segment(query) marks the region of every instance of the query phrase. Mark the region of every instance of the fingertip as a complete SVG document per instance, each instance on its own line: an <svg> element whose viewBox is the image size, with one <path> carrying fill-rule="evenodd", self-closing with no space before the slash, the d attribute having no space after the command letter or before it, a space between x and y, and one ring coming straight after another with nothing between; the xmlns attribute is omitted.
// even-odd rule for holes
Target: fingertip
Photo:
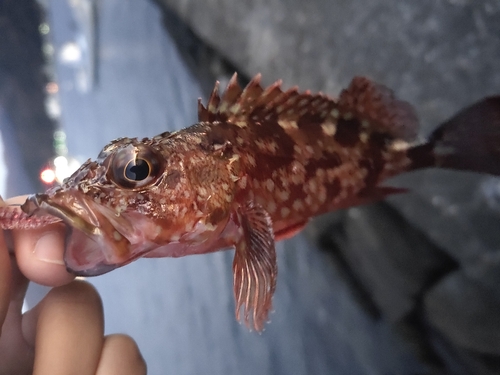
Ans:
<svg viewBox="0 0 500 375"><path fill-rule="evenodd" d="M68 284L51 290L40 304L36 306L30 319L36 321L34 374L95 374L101 355L103 345L104 325L104 316L101 298L94 287L87 282L76 280Z"/></svg>
<svg viewBox="0 0 500 375"><path fill-rule="evenodd" d="M64 251L64 226L56 224L39 229L29 230L19 230L13 231L13 235L15 246L16 259L20 269L25 276L36 283L49 286L58 286L66 284L74 279L74 275L67 272L63 259Z"/></svg>
<svg viewBox="0 0 500 375"><path fill-rule="evenodd" d="M114 334L105 337L102 353L96 375L112 374L131 375L147 374L147 365L135 341L130 336L123 334Z"/></svg>
<svg viewBox="0 0 500 375"><path fill-rule="evenodd" d="M10 198L9 198L4 201L1 202L7 205L20 205L24 203L28 197L30 195L20 195L22 196L17 196Z"/></svg>

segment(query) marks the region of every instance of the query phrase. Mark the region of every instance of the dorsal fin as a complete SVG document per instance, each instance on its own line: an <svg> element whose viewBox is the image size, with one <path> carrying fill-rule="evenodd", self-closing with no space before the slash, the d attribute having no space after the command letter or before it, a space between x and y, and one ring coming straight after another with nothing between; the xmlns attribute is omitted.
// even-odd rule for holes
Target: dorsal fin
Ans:
<svg viewBox="0 0 500 375"><path fill-rule="evenodd" d="M342 91L339 98L339 110L344 113L351 112L353 116L361 120L368 121L371 127L381 132L389 134L395 138L399 138L408 141L414 140L417 136L419 124L418 119L412 106L408 103L395 98L393 91L383 85L375 83L367 78L363 77L354 77L351 82L348 88Z"/></svg>
<svg viewBox="0 0 500 375"><path fill-rule="evenodd" d="M312 94L309 90L299 94L297 86L285 91L281 90L281 81L276 81L264 90L260 84L261 74L256 75L243 91L238 84L236 72L231 79L222 97L219 96L217 83L210 97L206 108L199 101L198 112L200 121L229 121L243 127L251 122L263 124L271 120L281 122L282 126L300 127L301 121L305 124L315 124L334 123L341 117L354 117L361 122L365 121L371 129L387 134L392 137L407 140L412 140L416 137L418 129L418 120L411 105L394 97L393 92L384 86L375 83L364 77L355 77L347 89L343 90L337 101L321 93Z"/></svg>
<svg viewBox="0 0 500 375"><path fill-rule="evenodd" d="M198 107L198 113L199 121L228 121L241 124L249 121L262 123L271 119L282 121L296 121L305 114L316 114L320 117L326 119L331 111L335 106L335 101L323 94L312 94L308 91L299 94L297 86L285 91L281 89L281 80L277 81L269 86L264 90L260 84L261 74L256 75L242 91L238 84L236 72L231 79L222 97L218 93L218 83L215 87L208 101L207 107L203 106L199 100Z"/></svg>

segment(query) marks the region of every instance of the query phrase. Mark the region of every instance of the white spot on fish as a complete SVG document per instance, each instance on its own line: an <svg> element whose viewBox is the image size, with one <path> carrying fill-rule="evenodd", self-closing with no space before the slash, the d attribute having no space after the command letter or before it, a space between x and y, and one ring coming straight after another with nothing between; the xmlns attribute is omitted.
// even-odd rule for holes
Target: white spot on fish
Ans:
<svg viewBox="0 0 500 375"><path fill-rule="evenodd" d="M255 167L256 165L255 158L250 154L249 153L246 157L246 159L251 166Z"/></svg>
<svg viewBox="0 0 500 375"><path fill-rule="evenodd" d="M223 148L224 145L222 144L214 144L213 146L215 151L219 151L218 150ZM199 143L201 143L201 138L200 141Z"/></svg>
<svg viewBox="0 0 500 375"><path fill-rule="evenodd" d="M113 230L113 237L115 241L119 241L123 239L123 237L119 232L115 230L114 232Z"/></svg>
<svg viewBox="0 0 500 375"><path fill-rule="evenodd" d="M306 107L299 111L299 115L302 116L303 116L310 112L310 109Z"/></svg>
<svg viewBox="0 0 500 375"><path fill-rule="evenodd" d="M407 151L410 146L408 142L401 140L396 140L392 142L391 146L392 150L397 151Z"/></svg>
<svg viewBox="0 0 500 375"><path fill-rule="evenodd" d="M290 213L290 209L286 207L282 207L284 208L281 208L281 217L284 218L288 217Z"/></svg>
<svg viewBox="0 0 500 375"><path fill-rule="evenodd" d="M278 120L278 124L284 129L286 130L289 129L298 129L298 126L296 121L288 120Z"/></svg>
<svg viewBox="0 0 500 375"><path fill-rule="evenodd" d="M312 194L315 194L317 190L317 185L315 179L310 179L306 185L304 185L304 191L308 190L305 188L307 187Z"/></svg>
<svg viewBox="0 0 500 375"><path fill-rule="evenodd" d="M316 171L316 176L320 179L322 180L324 178L325 174L325 170L321 168L318 168Z"/></svg>
<svg viewBox="0 0 500 375"><path fill-rule="evenodd" d="M279 201L284 202L288 200L290 195L290 193L288 191L284 190L280 191L278 191L276 195L281 200Z"/></svg>
<svg viewBox="0 0 500 375"><path fill-rule="evenodd" d="M247 127L247 122L245 121L237 121L236 120L235 125L241 128L243 128ZM254 120L256 120L256 116L254 116Z"/></svg>
<svg viewBox="0 0 500 375"><path fill-rule="evenodd" d="M297 199L293 202L292 206L295 211L302 211L304 209L304 205L302 201L298 199Z"/></svg>
<svg viewBox="0 0 500 375"><path fill-rule="evenodd" d="M359 136L359 137L361 141L361 142L366 143L367 143L367 142L369 138L369 134L366 132L361 132Z"/></svg>
<svg viewBox="0 0 500 375"><path fill-rule="evenodd" d="M275 213L277 208L276 204L274 200L270 200L267 205L267 209L270 214L271 214Z"/></svg>
<svg viewBox="0 0 500 375"><path fill-rule="evenodd" d="M278 148L278 147L277 143L273 140L271 140L267 145L268 149L271 154L275 154Z"/></svg>
<svg viewBox="0 0 500 375"><path fill-rule="evenodd" d="M317 198L320 204L324 204L326 200L326 189L324 185L320 185L319 187L319 191L317 195Z"/></svg>
<svg viewBox="0 0 500 375"><path fill-rule="evenodd" d="M334 123L328 122L326 122L321 125L324 134L328 136L332 136L335 135L336 131L336 127Z"/></svg>
<svg viewBox="0 0 500 375"><path fill-rule="evenodd" d="M239 178L238 185L240 189L245 189L247 184L247 176L243 176L240 180Z"/></svg>
<svg viewBox="0 0 500 375"><path fill-rule="evenodd" d="M274 189L274 181L272 179L268 179L266 182L266 186L268 191L272 192Z"/></svg>
<svg viewBox="0 0 500 375"><path fill-rule="evenodd" d="M265 151L266 150L266 146L264 142L259 139L258 139L254 141L255 145L262 151Z"/></svg>
<svg viewBox="0 0 500 375"><path fill-rule="evenodd" d="M302 107L307 105L309 101L309 100L305 98L301 100L300 100L298 104L299 107Z"/></svg>
<svg viewBox="0 0 500 375"><path fill-rule="evenodd" d="M304 201L305 201L306 205L311 206L311 205L313 201L312 197L309 195L307 195Z"/></svg>
<svg viewBox="0 0 500 375"><path fill-rule="evenodd" d="M339 118L340 112L339 114L339 110L335 108L335 109L332 110L331 113L330 113L333 118Z"/></svg>

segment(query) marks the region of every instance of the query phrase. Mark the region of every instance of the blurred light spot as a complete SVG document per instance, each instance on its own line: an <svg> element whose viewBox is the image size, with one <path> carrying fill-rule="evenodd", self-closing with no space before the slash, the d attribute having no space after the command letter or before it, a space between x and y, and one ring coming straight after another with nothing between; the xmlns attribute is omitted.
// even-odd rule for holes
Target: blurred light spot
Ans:
<svg viewBox="0 0 500 375"><path fill-rule="evenodd" d="M50 57L52 56L54 52L54 48L52 44L47 43L43 45L42 50L44 54L46 57Z"/></svg>
<svg viewBox="0 0 500 375"><path fill-rule="evenodd" d="M57 83L53 82L50 82L46 84L46 92L50 94L55 94L59 91L59 87Z"/></svg>
<svg viewBox="0 0 500 375"><path fill-rule="evenodd" d="M63 182L65 178L69 177L72 173L76 171L81 164L75 159L69 157L61 156L56 156L53 161L55 172L55 177L54 175L55 180L59 183Z"/></svg>
<svg viewBox="0 0 500 375"><path fill-rule="evenodd" d="M50 32L50 28L48 24L46 23L41 23L39 26L39 32L44 35L46 35Z"/></svg>
<svg viewBox="0 0 500 375"><path fill-rule="evenodd" d="M45 101L45 105L46 111L48 115L51 119L56 119L60 117L61 113L61 108L59 103L56 97L52 96L48 96Z"/></svg>
<svg viewBox="0 0 500 375"><path fill-rule="evenodd" d="M60 56L61 62L66 63L74 63L80 61L82 57L82 53L80 48L77 44L73 42L69 42L69 43L64 44L61 49Z"/></svg>
<svg viewBox="0 0 500 375"><path fill-rule="evenodd" d="M40 177L42 182L48 185L52 184L56 179L56 176L55 172L51 169L50 168L46 168L40 173Z"/></svg>

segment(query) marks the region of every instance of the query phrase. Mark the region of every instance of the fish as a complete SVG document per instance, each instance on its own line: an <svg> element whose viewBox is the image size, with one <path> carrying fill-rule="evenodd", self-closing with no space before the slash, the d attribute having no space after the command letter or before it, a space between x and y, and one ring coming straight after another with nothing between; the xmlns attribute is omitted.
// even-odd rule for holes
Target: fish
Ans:
<svg viewBox="0 0 500 375"><path fill-rule="evenodd" d="M382 182L399 174L430 167L447 168L500 175L500 96L488 97L463 110L441 125L424 140L418 138L419 121L413 106L396 98L392 90L365 77L355 77L336 99L322 93L300 92L296 86L284 91L280 80L263 89L260 75L255 76L244 89L240 87L234 74L221 96L217 82L205 106L198 100L198 122L182 130L163 133L151 138L119 138L106 145L95 160L90 159L60 185L29 197L21 207L0 207L0 228L35 228L61 221L66 224L65 263L69 271L80 276L97 276L125 265L141 257L179 257L235 248L232 268L236 319L259 332L263 329L272 306L278 271L274 242L292 237L303 229L312 217L336 210L378 201L392 194L404 193L407 189L384 186Z"/></svg>

